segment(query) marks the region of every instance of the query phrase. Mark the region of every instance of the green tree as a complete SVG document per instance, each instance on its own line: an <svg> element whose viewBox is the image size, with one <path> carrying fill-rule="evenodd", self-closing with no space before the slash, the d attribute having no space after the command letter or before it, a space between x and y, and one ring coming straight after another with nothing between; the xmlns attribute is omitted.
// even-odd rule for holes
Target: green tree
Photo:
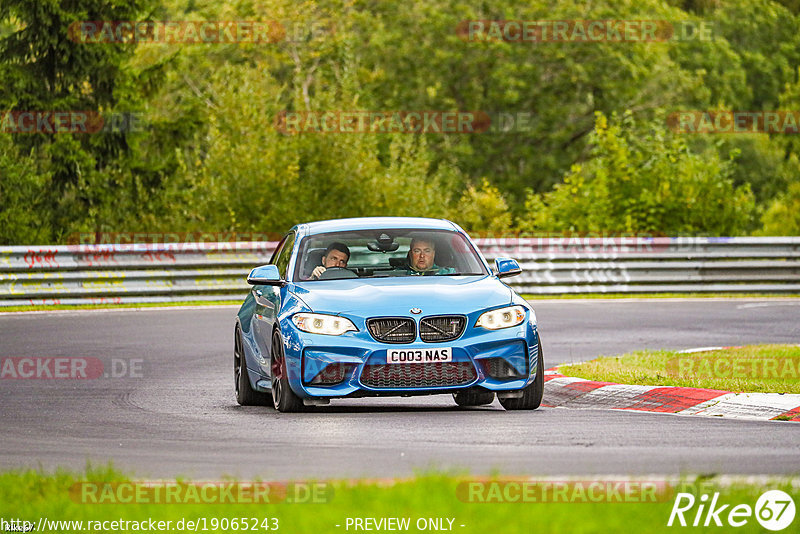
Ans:
<svg viewBox="0 0 800 534"><path fill-rule="evenodd" d="M746 73L747 84L752 92L752 100L748 102L729 102L727 104L743 106L745 110L775 109L779 102L780 95L786 83L795 81L796 68L800 62L800 18L779 3L769 0L728 0L719 3L719 7L709 14L717 29L717 39L724 37L730 44L740 58L740 64Z"/></svg>
<svg viewBox="0 0 800 534"><path fill-rule="evenodd" d="M37 163L33 157L22 155L9 134L0 134L0 245L33 244L44 244L50 241L50 215L43 197L50 179L49 175L38 173Z"/></svg>
<svg viewBox="0 0 800 534"><path fill-rule="evenodd" d="M796 136L677 136L664 131L659 110L798 108L799 17L775 1L643 0L637 2L526 0L435 0L426 3L354 2L347 0L134 0L127 2L100 0L7 0L0 7L0 110L60 110L137 111L146 114L145 132L87 135L13 135L3 141L2 212L7 214L6 243L18 239L61 241L74 231L283 230L294 222L318 218L378 214L450 216L473 230L505 232L509 212L522 228L598 229L616 231L739 233L752 230L750 185L762 211L785 192L800 170ZM469 110L506 113L526 123L475 134L283 134L275 130L274 119L283 110ZM711 24L713 39L682 42L540 42L466 41L456 28L464 20L652 19ZM275 44L155 45L92 45L70 41L67 27L79 20L148 20L279 20L288 30L287 38ZM632 115L596 129L596 111L611 117L616 110L630 110ZM576 187L598 203L577 203L567 193ZM528 215L531 208L554 216L542 221ZM21 216L25 210L41 211L38 220ZM625 175L624 166L640 171Z"/></svg>
<svg viewBox="0 0 800 534"><path fill-rule="evenodd" d="M800 184L797 179L800 174L800 141L796 134L774 134L769 141L772 157L770 161L774 165L766 165L767 172L772 171L773 179L768 181L770 189L761 196L761 219L762 227L755 233L759 235L800 235ZM787 83L780 97L780 110L800 110L800 68L797 72L798 79L791 83ZM761 173L754 170L756 177Z"/></svg>
<svg viewBox="0 0 800 534"><path fill-rule="evenodd" d="M153 94L162 66L155 64L139 72L128 64L133 54L134 46L119 44L94 44L81 42L69 28L81 21L114 21L139 20L149 13L154 0L135 0L122 3L102 0L44 1L9 0L0 5L0 20L14 29L0 38L0 76L5 82L0 88L0 109L37 112L84 111L108 115L113 112L141 112L145 98ZM173 170L170 153L180 138L170 131L170 143L158 145L165 136L157 124L149 124L147 132L105 131L100 133L14 134L13 143L35 164L37 173L48 178L36 182L39 192L34 196L41 199L48 212L49 230L38 233L42 239L62 241L73 231L136 230L146 215L166 206L160 203L164 183Z"/></svg>
<svg viewBox="0 0 800 534"><path fill-rule="evenodd" d="M166 110L184 107L195 109L202 119L192 143L182 151L182 181L186 183L186 197L192 207L182 226L258 232L282 232L295 223L309 220L372 215L414 215L443 216L451 201L448 186L459 173L454 167L439 163L435 165L426 137L407 134L341 133L282 133L275 123L281 112L292 112L365 109L358 77L358 59L353 52L356 43L347 18L324 1L299 4L278 1L265 4L245 1L235 3L237 18L258 17L263 9L270 17L277 17L292 33L289 39L272 46L237 46L210 53L198 48L183 50L175 62L175 72L166 83L160 105ZM226 6L205 7L202 15L212 18L234 17L221 12ZM317 33L302 30L317 28Z"/></svg>
<svg viewBox="0 0 800 534"><path fill-rule="evenodd" d="M759 235L779 235L800 236L800 181L795 181L789 185L787 191L779 196L770 203L762 216L763 227L756 233Z"/></svg>
<svg viewBox="0 0 800 534"><path fill-rule="evenodd" d="M469 183L453 209L450 218L458 222L467 232L479 234L508 235L512 233L512 218L507 203L497 187L492 186L484 177L480 189Z"/></svg>
<svg viewBox="0 0 800 534"><path fill-rule="evenodd" d="M668 133L661 120L639 126L630 114L609 119L598 112L595 129L591 136L591 155L587 161L574 165L562 183L543 195L531 193L525 204L530 217L520 223L521 230L531 232L540 231L574 233L622 233L682 235L691 234L718 235L738 235L746 229L754 208L754 202L748 186L734 187L731 176L733 166L731 162L721 160L716 153L696 154L689 151L685 139Z"/></svg>
<svg viewBox="0 0 800 534"><path fill-rule="evenodd" d="M454 0L444 0L432 3L368 3L354 14L354 31L361 37L359 78L366 89L367 106L394 109L451 109L530 114L530 118L522 127L496 128L482 134L441 136L430 143L440 159L459 165L466 183L479 181L486 175L509 199L523 197L526 188L545 192L583 155L597 109L608 114L620 109L630 109L646 116L656 109L677 106L696 94L698 99L709 98L702 90L707 81L702 74L682 67L671 55L673 43L565 42L506 42L495 40L471 41L456 32L459 23L469 20L505 20L634 19L650 18L663 20L688 19L687 14L660 1L626 2L567 2L507 0L490 3ZM739 70L724 90L745 79ZM521 201L511 205L515 215L521 211Z"/></svg>

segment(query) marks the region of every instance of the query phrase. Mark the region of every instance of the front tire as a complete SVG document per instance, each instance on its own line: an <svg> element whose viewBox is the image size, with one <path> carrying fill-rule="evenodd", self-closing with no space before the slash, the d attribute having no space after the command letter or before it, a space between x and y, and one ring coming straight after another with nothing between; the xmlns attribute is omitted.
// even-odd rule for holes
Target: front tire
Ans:
<svg viewBox="0 0 800 534"><path fill-rule="evenodd" d="M533 410L540 406L543 394L544 386L544 363L542 349L540 339L538 345L537 372L534 381L523 389L523 396L518 398L512 398L500 399L501 405L507 410Z"/></svg>
<svg viewBox="0 0 800 534"><path fill-rule="evenodd" d="M271 362L271 369L272 399L275 409L281 412L298 412L304 409L303 401L291 390L289 383L284 349L282 340L279 331L276 329L273 333L272 341Z"/></svg>
<svg viewBox="0 0 800 534"><path fill-rule="evenodd" d="M235 390L237 403L243 406L268 406L272 404L272 400L269 394L256 391L250 385L243 348L240 328L238 324L235 329L234 350L234 374Z"/></svg>

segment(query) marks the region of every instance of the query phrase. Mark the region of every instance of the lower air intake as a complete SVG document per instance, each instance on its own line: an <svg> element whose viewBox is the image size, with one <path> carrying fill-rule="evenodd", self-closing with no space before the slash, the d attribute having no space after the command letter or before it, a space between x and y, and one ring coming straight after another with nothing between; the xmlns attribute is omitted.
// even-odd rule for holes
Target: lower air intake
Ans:
<svg viewBox="0 0 800 534"><path fill-rule="evenodd" d="M334 385L343 382L347 376L351 374L354 364L342 363L332 363L327 365L323 370L314 377L310 383L312 385Z"/></svg>
<svg viewBox="0 0 800 534"><path fill-rule="evenodd" d="M525 378L527 376L526 372L520 372L503 358L491 358L481 360L481 364L484 370L486 375L492 378L500 380L511 380Z"/></svg>
<svg viewBox="0 0 800 534"><path fill-rule="evenodd" d="M365 365L361 375L361 382L366 386L376 388L431 388L466 385L477 379L475 368L471 362L436 362L432 363L392 364Z"/></svg>

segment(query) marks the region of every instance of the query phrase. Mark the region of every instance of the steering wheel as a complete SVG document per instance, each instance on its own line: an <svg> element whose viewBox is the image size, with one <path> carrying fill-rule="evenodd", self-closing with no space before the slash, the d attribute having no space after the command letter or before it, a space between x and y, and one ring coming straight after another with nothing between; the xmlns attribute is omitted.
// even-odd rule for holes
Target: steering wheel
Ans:
<svg viewBox="0 0 800 534"><path fill-rule="evenodd" d="M329 267L319 276L319 280L343 279L358 278L358 275L354 272L344 267Z"/></svg>

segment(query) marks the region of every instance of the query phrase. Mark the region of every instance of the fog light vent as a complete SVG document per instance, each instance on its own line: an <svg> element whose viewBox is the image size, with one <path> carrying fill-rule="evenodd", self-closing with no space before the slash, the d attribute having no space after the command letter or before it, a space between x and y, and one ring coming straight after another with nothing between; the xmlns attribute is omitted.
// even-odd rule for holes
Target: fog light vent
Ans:
<svg viewBox="0 0 800 534"><path fill-rule="evenodd" d="M344 381L346 377L350 374L355 364L341 363L333 363L329 364L313 378L309 385L333 385L338 384Z"/></svg>
<svg viewBox="0 0 800 534"><path fill-rule="evenodd" d="M497 380L513 380L526 378L527 374L527 371L520 373L515 367L510 364L503 358L491 358L480 360L486 375Z"/></svg>

